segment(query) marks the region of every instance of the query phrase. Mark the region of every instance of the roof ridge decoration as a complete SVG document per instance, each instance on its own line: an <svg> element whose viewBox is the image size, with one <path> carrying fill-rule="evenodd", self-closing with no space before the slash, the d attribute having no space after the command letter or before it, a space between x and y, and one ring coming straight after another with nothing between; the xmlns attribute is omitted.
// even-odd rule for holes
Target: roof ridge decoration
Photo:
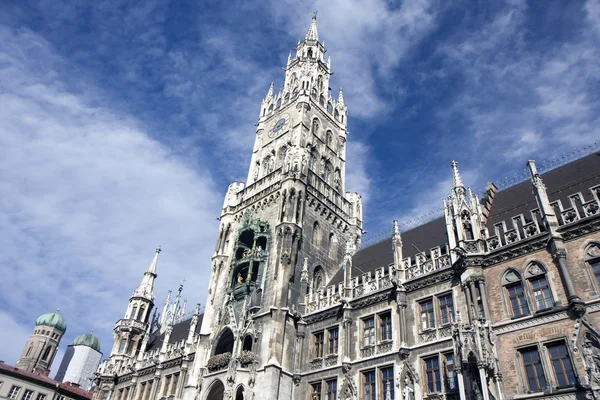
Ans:
<svg viewBox="0 0 600 400"><path fill-rule="evenodd" d="M308 30L305 36L305 40L312 41L318 41L318 32L316 22L317 12L315 11L312 16L312 20Z"/></svg>

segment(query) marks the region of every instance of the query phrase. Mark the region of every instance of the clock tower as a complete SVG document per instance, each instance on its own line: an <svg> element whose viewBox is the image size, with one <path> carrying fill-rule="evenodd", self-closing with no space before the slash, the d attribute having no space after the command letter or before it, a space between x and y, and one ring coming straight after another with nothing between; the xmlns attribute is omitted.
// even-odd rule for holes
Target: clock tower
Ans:
<svg viewBox="0 0 600 400"><path fill-rule="evenodd" d="M359 246L362 230L362 208L360 194L345 192L345 172L347 128L347 111L342 92L334 99L330 91L331 63L324 46L319 40L315 13L305 37L288 57L283 87L276 93L272 83L261 105L254 146L246 184L237 181L230 185L226 194L220 219L221 223L211 265L212 271L198 349L184 395L184 400L233 398L294 399L294 380L301 379L297 366L303 337L302 320L307 300L323 293L328 282L342 266L345 250Z"/></svg>

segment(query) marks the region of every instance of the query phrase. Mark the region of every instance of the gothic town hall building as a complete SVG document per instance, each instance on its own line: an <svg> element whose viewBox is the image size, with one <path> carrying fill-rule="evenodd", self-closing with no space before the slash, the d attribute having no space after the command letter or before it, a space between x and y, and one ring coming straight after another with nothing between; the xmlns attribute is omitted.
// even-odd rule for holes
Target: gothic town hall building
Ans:
<svg viewBox="0 0 600 400"><path fill-rule="evenodd" d="M114 344L109 358L102 363L97 373L95 400L347 399L358 400L419 400L591 399L600 396L600 154L591 154L540 175L533 160L527 162L531 179L500 191L492 184L483 199L477 199L462 181L456 161L448 170L454 180L444 204L444 216L403 233L391 222L389 239L361 248L362 212L361 195L345 191L346 149L348 112L341 89L336 100L328 92L331 69L313 19L308 31L286 63L284 88L276 94L272 85L261 105L247 183L231 183L225 196L211 268L212 272L204 313L197 307L191 318L184 319L180 296L166 302L160 318L152 318L158 253L131 297L126 312L114 327Z"/></svg>

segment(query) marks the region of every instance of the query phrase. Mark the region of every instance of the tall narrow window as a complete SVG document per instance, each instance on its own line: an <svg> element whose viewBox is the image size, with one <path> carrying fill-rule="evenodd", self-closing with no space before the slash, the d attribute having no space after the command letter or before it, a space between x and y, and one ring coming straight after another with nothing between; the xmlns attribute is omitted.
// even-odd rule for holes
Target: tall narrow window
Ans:
<svg viewBox="0 0 600 400"><path fill-rule="evenodd" d="M542 310L554 307L554 303L549 284L546 274L546 270L539 263L533 263L528 266L526 273L532 291L535 304L537 310Z"/></svg>
<svg viewBox="0 0 600 400"><path fill-rule="evenodd" d="M447 325L453 322L454 317L453 306L453 301L452 294L447 294L439 297L439 301L441 321L442 325Z"/></svg>
<svg viewBox="0 0 600 400"><path fill-rule="evenodd" d="M376 375L374 369L373 371L363 372L364 390L364 400L376 400Z"/></svg>
<svg viewBox="0 0 600 400"><path fill-rule="evenodd" d="M311 386L311 400L321 400L322 386L320 382L316 383L313 383Z"/></svg>
<svg viewBox="0 0 600 400"><path fill-rule="evenodd" d="M30 346L27 351L26 356L26 357L30 356L32 350L32 346Z"/></svg>
<svg viewBox="0 0 600 400"><path fill-rule="evenodd" d="M138 309L137 305L134 305L131 312L130 317L131 319L135 319L136 317L137 309Z"/></svg>
<svg viewBox="0 0 600 400"><path fill-rule="evenodd" d="M575 377L572 364L569 355L566 345L563 343L555 343L547 346L548 351L558 386L572 386L575 382Z"/></svg>
<svg viewBox="0 0 600 400"><path fill-rule="evenodd" d="M510 270L504 275L504 284L506 293L508 297L508 302L513 316L516 317L524 316L529 314L529 307L525 295L520 275L516 271Z"/></svg>
<svg viewBox="0 0 600 400"><path fill-rule="evenodd" d="M137 317L137 321L138 320L142 322L144 317L145 307L141 306Z"/></svg>
<svg viewBox="0 0 600 400"><path fill-rule="evenodd" d="M16 399L21 389L22 388L14 385L13 385L10 390L8 396L8 398L12 399Z"/></svg>
<svg viewBox="0 0 600 400"><path fill-rule="evenodd" d="M328 354L332 355L333 354L337 354L338 352L338 328L336 327L334 328L330 328L328 331L328 341L329 339L328 348Z"/></svg>
<svg viewBox="0 0 600 400"><path fill-rule="evenodd" d="M380 370L381 374L381 379L382 399L387 400L394 400L394 376L393 367L387 367L389 368L384 368Z"/></svg>
<svg viewBox="0 0 600 400"><path fill-rule="evenodd" d="M313 245L318 246L320 245L320 238L321 236L319 223L316 220L313 225L313 234L312 241Z"/></svg>
<svg viewBox="0 0 600 400"><path fill-rule="evenodd" d="M127 343L127 339L121 339L121 341L119 347L119 353L124 353Z"/></svg>
<svg viewBox="0 0 600 400"><path fill-rule="evenodd" d="M452 353L448 353L444 355L445 357L445 376L446 386L448 391L452 391L457 389L457 376L455 371L455 367L454 354Z"/></svg>
<svg viewBox="0 0 600 400"><path fill-rule="evenodd" d="M375 324L374 317L368 317L370 318L363 319L363 346L374 345L375 343Z"/></svg>
<svg viewBox="0 0 600 400"><path fill-rule="evenodd" d="M171 375L170 375L166 377L164 383L163 382L163 387L162 396L165 397L167 396L171 380Z"/></svg>
<svg viewBox="0 0 600 400"><path fill-rule="evenodd" d="M421 329L423 330L435 328L435 318L433 304L433 299L423 300L419 303L421 315Z"/></svg>
<svg viewBox="0 0 600 400"><path fill-rule="evenodd" d="M392 340L392 329L391 312L387 312L379 315L380 333L380 340L384 341L388 340Z"/></svg>
<svg viewBox="0 0 600 400"><path fill-rule="evenodd" d="M176 392L179 378L179 374L174 374L173 377L171 387L171 393L169 394L173 395L177 393L174 392Z"/></svg>
<svg viewBox="0 0 600 400"><path fill-rule="evenodd" d="M323 332L319 332L314 334L314 354L313 354L315 358L322 358L323 356L324 337L324 333Z"/></svg>
<svg viewBox="0 0 600 400"><path fill-rule="evenodd" d="M528 386L530 391L540 391L546 389L546 380L540 358L537 348L534 347L520 350Z"/></svg>
<svg viewBox="0 0 600 400"><path fill-rule="evenodd" d="M326 400L337 400L337 380L333 379L335 380L330 380L326 382L327 388L327 395Z"/></svg>
<svg viewBox="0 0 600 400"><path fill-rule="evenodd" d="M439 358L436 354L436 356L424 359L425 368L426 388L429 393L434 393L441 392L440 366L439 365Z"/></svg>
<svg viewBox="0 0 600 400"><path fill-rule="evenodd" d="M51 349L51 346L47 346L44 351L42 358L43 361L47 361L49 357Z"/></svg>

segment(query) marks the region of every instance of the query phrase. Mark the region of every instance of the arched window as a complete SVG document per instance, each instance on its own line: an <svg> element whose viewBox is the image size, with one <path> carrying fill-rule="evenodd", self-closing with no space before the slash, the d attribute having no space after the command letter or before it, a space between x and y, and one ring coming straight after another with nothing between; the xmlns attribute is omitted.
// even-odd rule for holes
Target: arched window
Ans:
<svg viewBox="0 0 600 400"><path fill-rule="evenodd" d="M216 379L211 385L208 392L207 400L223 400L224 398L225 392L225 388L222 382L218 379Z"/></svg>
<svg viewBox="0 0 600 400"><path fill-rule="evenodd" d="M312 241L313 245L318 246L320 245L321 235L319 223L316 220L313 225L313 232Z"/></svg>
<svg viewBox="0 0 600 400"><path fill-rule="evenodd" d="M268 111L269 113L273 112L274 106L272 103L269 107Z"/></svg>
<svg viewBox="0 0 600 400"><path fill-rule="evenodd" d="M340 169L338 168L336 168L334 175L334 185L333 185L336 190L340 190L341 188L341 176Z"/></svg>
<svg viewBox="0 0 600 400"><path fill-rule="evenodd" d="M132 309L132 311L130 315L130 319L135 319L138 307L136 306L138 305L134 305Z"/></svg>
<svg viewBox="0 0 600 400"><path fill-rule="evenodd" d="M526 273L526 277L529 283L532 292L535 305L538 311L548 309L553 307L554 303L548 280L546 275L546 271L543 266L538 263L532 262L527 268Z"/></svg>
<svg viewBox="0 0 600 400"><path fill-rule="evenodd" d="M320 74L317 80L317 88L319 92L322 92L324 87L324 85L323 76L321 75Z"/></svg>
<svg viewBox="0 0 600 400"><path fill-rule="evenodd" d="M313 276L313 292L315 292L319 291L324 287L325 283L325 278L323 269L319 266L317 266L314 271Z"/></svg>
<svg viewBox="0 0 600 400"><path fill-rule="evenodd" d="M319 101L319 102L323 107L325 104L325 97L322 95L321 94Z"/></svg>
<svg viewBox="0 0 600 400"><path fill-rule="evenodd" d="M251 335L246 335L243 342L243 350L249 351L253 351L252 350L253 339Z"/></svg>
<svg viewBox="0 0 600 400"><path fill-rule="evenodd" d="M336 108L334 112L334 118L337 120L339 120L339 112L337 108Z"/></svg>
<svg viewBox="0 0 600 400"><path fill-rule="evenodd" d="M308 59L309 58L313 58L313 53L312 48L309 48L307 52Z"/></svg>
<svg viewBox="0 0 600 400"><path fill-rule="evenodd" d="M331 258L335 258L337 251L337 238L333 232L329 234L329 241L328 245L329 249L329 255Z"/></svg>
<svg viewBox="0 0 600 400"><path fill-rule="evenodd" d="M234 345L234 335L230 329L226 328L219 336L217 343L215 348L214 355L229 353L232 353Z"/></svg>
<svg viewBox="0 0 600 400"><path fill-rule="evenodd" d="M318 97L317 89L315 88L313 88L311 92L311 94L312 98L316 101Z"/></svg>
<svg viewBox="0 0 600 400"><path fill-rule="evenodd" d="M297 85L298 81L297 76L294 72L290 77L289 86L290 87L292 91L293 90L297 89Z"/></svg>
<svg viewBox="0 0 600 400"><path fill-rule="evenodd" d="M244 391L243 387L239 387L236 393L236 395L235 400L244 400Z"/></svg>
<svg viewBox="0 0 600 400"><path fill-rule="evenodd" d="M328 102L327 105L327 111L330 113L334 112L333 111L333 106L331 102Z"/></svg>
<svg viewBox="0 0 600 400"><path fill-rule="evenodd" d="M282 100L283 99L279 98L276 103L276 108L280 108L281 106Z"/></svg>
<svg viewBox="0 0 600 400"><path fill-rule="evenodd" d="M333 148L333 137L332 132L328 130L326 134L326 143L328 147Z"/></svg>
<svg viewBox="0 0 600 400"><path fill-rule="evenodd" d="M312 129L311 129L313 134L317 136L318 136L319 128L319 122L317 118L314 118L312 122Z"/></svg>
<svg viewBox="0 0 600 400"><path fill-rule="evenodd" d="M515 270L508 270L505 274L503 280L504 291L507 298L508 307L514 317L529 315L530 313L522 282L521 277Z"/></svg>
<svg viewBox="0 0 600 400"><path fill-rule="evenodd" d="M43 356L42 354L42 359L43 361L47 361L50 354L51 348L52 350L51 346L47 346L44 351Z"/></svg>
<svg viewBox="0 0 600 400"><path fill-rule="evenodd" d="M587 247L585 254L587 264L588 264L592 272L595 277L597 284L600 285L600 244L594 243Z"/></svg>

